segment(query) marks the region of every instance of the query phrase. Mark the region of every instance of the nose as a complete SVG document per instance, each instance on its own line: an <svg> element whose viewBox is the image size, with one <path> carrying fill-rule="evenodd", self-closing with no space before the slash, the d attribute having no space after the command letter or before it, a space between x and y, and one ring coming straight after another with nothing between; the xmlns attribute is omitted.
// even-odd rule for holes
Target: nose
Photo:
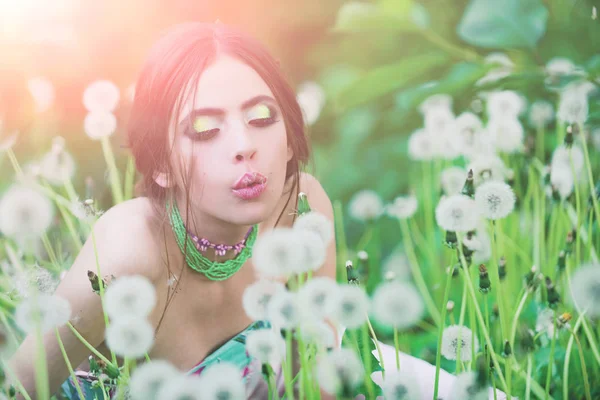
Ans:
<svg viewBox="0 0 600 400"><path fill-rule="evenodd" d="M251 160L255 157L257 150L256 146L253 141L250 132L242 126L239 126L233 129L234 133L233 142L234 143L233 147L234 151L233 154L235 162L243 162Z"/></svg>

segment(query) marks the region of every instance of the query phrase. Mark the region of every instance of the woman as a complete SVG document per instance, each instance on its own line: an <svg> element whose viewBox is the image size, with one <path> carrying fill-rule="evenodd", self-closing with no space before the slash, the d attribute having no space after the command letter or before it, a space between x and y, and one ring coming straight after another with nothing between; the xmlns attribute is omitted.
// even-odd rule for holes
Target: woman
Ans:
<svg viewBox="0 0 600 400"><path fill-rule="evenodd" d="M200 361L226 347L232 338L257 327L244 312L241 301L244 290L257 279L251 258L236 267L235 262L244 252L238 253L249 241L275 227L290 226L294 223L298 192L306 192L313 208L333 220L331 202L318 181L301 171L309 158L309 148L300 107L278 64L257 41L222 24L187 23L178 26L166 33L153 47L139 77L128 129L129 145L143 179L138 187L144 196L116 205L105 213L94 225L95 243L89 238L55 293L69 300L73 310L73 324L86 340L106 356L110 353L104 343L105 327L100 297L90 289L87 273L95 264L95 246L103 276L142 275L152 280L159 300L149 319L156 330L154 345L149 355L151 359L165 359L183 371L197 372L202 369ZM197 272L182 253L190 250L179 241L182 226L170 223L179 215L184 228L199 243L222 244L217 248L207 247L202 255L209 260L234 267L213 275ZM34 372L35 339L29 334L11 361L11 365L30 396L36 398ZM44 336L51 394L61 387L70 392L69 374L54 334ZM71 364L84 367L89 351L64 325L59 331ZM335 245L334 241L328 246L326 263L317 274L335 278ZM256 398L258 388L248 388L249 396Z"/></svg>

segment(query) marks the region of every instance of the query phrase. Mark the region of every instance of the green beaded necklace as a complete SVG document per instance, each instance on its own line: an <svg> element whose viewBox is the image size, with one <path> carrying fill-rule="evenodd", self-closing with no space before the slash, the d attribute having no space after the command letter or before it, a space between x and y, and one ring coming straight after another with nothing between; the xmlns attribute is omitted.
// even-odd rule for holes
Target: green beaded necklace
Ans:
<svg viewBox="0 0 600 400"><path fill-rule="evenodd" d="M203 255L196 247L189 235L175 203L171 209L167 200L166 207L178 246L185 255L187 263L192 269L203 274L209 279L215 281L220 281L228 279L238 271L248 258L252 257L252 249L258 233L258 225L254 225L246 240L244 248L241 251L235 258L224 262L218 262L210 260ZM185 250L187 240L187 253Z"/></svg>

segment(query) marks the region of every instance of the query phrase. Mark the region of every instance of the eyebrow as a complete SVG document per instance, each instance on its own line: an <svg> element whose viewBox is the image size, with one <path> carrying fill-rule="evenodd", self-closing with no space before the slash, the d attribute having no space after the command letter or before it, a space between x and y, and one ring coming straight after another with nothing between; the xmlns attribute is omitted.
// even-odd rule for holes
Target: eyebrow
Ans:
<svg viewBox="0 0 600 400"><path fill-rule="evenodd" d="M210 116L220 116L225 114L225 110L218 108L199 108L191 111L182 119L180 123L182 123L197 116L203 115ZM258 95L243 102L240 107L240 110L244 110L262 102L265 101L276 103L275 99L270 96L266 95Z"/></svg>

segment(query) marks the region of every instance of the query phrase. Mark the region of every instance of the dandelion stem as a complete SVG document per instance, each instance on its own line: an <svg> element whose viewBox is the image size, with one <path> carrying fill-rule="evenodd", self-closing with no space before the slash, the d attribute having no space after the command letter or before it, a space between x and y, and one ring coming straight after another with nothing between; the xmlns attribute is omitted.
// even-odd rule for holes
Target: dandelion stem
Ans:
<svg viewBox="0 0 600 400"><path fill-rule="evenodd" d="M556 337L558 333L558 330L556 326L556 310L553 313L553 333L551 343L551 348L549 357L547 373L545 390L546 398L548 398L551 379L553 367L554 359L554 354L556 341Z"/></svg>
<svg viewBox="0 0 600 400"><path fill-rule="evenodd" d="M105 357L81 335L71 323L70 320L67 324L67 325L71 330L76 337L96 356L103 361L108 364L114 364Z"/></svg>
<svg viewBox="0 0 600 400"><path fill-rule="evenodd" d="M401 219L400 224L403 234L403 240L407 256L409 259L409 265L416 284L423 298L428 309L429 313L437 326L441 325L441 318L433 300L427 289L427 287L422 275L412 242L408 225L406 219Z"/></svg>
<svg viewBox="0 0 600 400"><path fill-rule="evenodd" d="M445 318L447 309L446 304L448 301L449 294L451 286L452 276L452 271L447 272L446 283L444 293L444 297L441 309L442 309L441 322L438 327L438 336L436 358L436 368L433 399L437 399L439 383L440 366L441 358L442 337L445 324Z"/></svg>
<svg viewBox="0 0 600 400"><path fill-rule="evenodd" d="M10 368L9 364L4 362L0 359L0 365L4 371L8 373L11 383L15 384L18 390L24 398L26 400L32 400L31 398L13 370Z"/></svg>
<svg viewBox="0 0 600 400"><path fill-rule="evenodd" d="M36 321L35 333L36 347L35 374L36 390L36 395L37 399L49 399L50 395L49 390L49 386L47 366L46 352L44 344L44 339L40 324L39 317Z"/></svg>
<svg viewBox="0 0 600 400"><path fill-rule="evenodd" d="M581 141L583 145L585 163L592 200L593 206L596 216L596 221L600 222L600 205L598 204L598 200L595 195L595 189L590 161L588 151L586 140L584 133L583 126L579 125L579 130L581 137Z"/></svg>
<svg viewBox="0 0 600 400"><path fill-rule="evenodd" d="M342 277L345 276L345 263L347 259L347 247L343 223L343 216L342 205L340 201L336 200L333 205L334 213L334 227L336 240L337 252L336 280L339 282L343 281Z"/></svg>
<svg viewBox="0 0 600 400"><path fill-rule="evenodd" d="M292 337L292 333L290 329L285 330L286 344L286 349L287 355L285 361L285 371L284 376L286 392L288 398L293 400L294 396L292 380Z"/></svg>
<svg viewBox="0 0 600 400"><path fill-rule="evenodd" d="M537 381L531 379L531 391L540 399L554 400L552 396L544 397L546 396L544 390ZM512 370L518 374L522 378L526 380L527 376L526 372L521 369L518 364L512 364ZM504 359L498 358L499 363L504 364L506 363Z"/></svg>
<svg viewBox="0 0 600 400"><path fill-rule="evenodd" d="M500 368L498 359L493 349L493 345L490 339L489 333L484 328L484 337L492 358L492 360L498 374L502 387L506 388L506 382L503 374ZM472 283L470 279L466 281L472 299L475 299L474 302L476 309L475 309L477 317L481 326L486 326L480 309L476 301L476 296L474 288ZM467 275L468 269L467 265L462 249L462 239L461 234L457 232L458 247L460 259L463 270Z"/></svg>
<svg viewBox="0 0 600 400"><path fill-rule="evenodd" d="M21 169L17 159L12 149L13 148L7 148L6 152L15 172L16 172L17 176L21 176L23 174L22 169Z"/></svg>
<svg viewBox="0 0 600 400"><path fill-rule="evenodd" d="M62 355L64 359L70 375L75 385L76 390L81 399L85 399L81 388L79 382L76 377L71 363L69 359L63 344L58 328L55 328L55 331L57 339Z"/></svg>
<svg viewBox="0 0 600 400"><path fill-rule="evenodd" d="M115 161L114 154L110 145L109 137L106 136L101 138L101 143L104 156L109 170L112 195L113 195L113 200L115 204L121 203L123 200L123 195L120 182L119 173Z"/></svg>
<svg viewBox="0 0 600 400"><path fill-rule="evenodd" d="M569 339L565 352L565 358L563 368L563 398L568 400L569 378L569 369L570 357L573 345L574 340L577 332L583 321L585 313L581 313L578 318L572 330L570 330L572 335ZM579 350L580 354L582 351L581 346ZM586 381L587 384L587 378Z"/></svg>
<svg viewBox="0 0 600 400"><path fill-rule="evenodd" d="M527 356L527 370L526 385L525 396L525 400L530 400L531 390L531 385L532 365L532 361L533 355L534 354L530 353ZM566 381L565 384L566 386Z"/></svg>
<svg viewBox="0 0 600 400"><path fill-rule="evenodd" d="M382 378L385 379L385 370L384 361L380 345L372 325L369 319L368 315L367 314L366 321L367 325L372 338L373 338L374 343L378 354L379 360L380 365L382 369Z"/></svg>
<svg viewBox="0 0 600 400"><path fill-rule="evenodd" d="M525 290L525 292L520 301L516 311L514 314L509 341L511 348L514 348L514 342L516 334L518 319L524 307L526 301L529 294L529 291Z"/></svg>
<svg viewBox="0 0 600 400"><path fill-rule="evenodd" d="M133 189L135 177L135 161L134 156L130 154L127 161L126 171L125 178L124 199L127 200L131 199L133 196Z"/></svg>
<svg viewBox="0 0 600 400"><path fill-rule="evenodd" d="M394 340L395 351L396 361L396 365L397 371L400 371L400 366L399 347L398 330L395 326L393 330Z"/></svg>

